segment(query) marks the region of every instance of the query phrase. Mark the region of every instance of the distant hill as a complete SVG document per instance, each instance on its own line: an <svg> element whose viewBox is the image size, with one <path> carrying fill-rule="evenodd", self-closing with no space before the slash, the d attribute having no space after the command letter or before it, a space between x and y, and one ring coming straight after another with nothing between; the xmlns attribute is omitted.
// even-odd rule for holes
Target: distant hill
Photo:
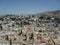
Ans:
<svg viewBox="0 0 60 45"><path fill-rule="evenodd" d="M59 16L60 18L60 10L56 10L54 11L50 11L39 13L38 13L35 15L42 16L40 15L52 16Z"/></svg>
<svg viewBox="0 0 60 45"><path fill-rule="evenodd" d="M20 14L21 17L22 15L25 16L29 15L30 16L34 15L35 16L39 16L37 17L45 15L46 16L53 16L60 17L60 10L55 10L53 11L48 11L40 13L34 14ZM13 14L15 15L11 14L6 14L2 16L19 16L17 15ZM0 16L1 16L1 15L0 14Z"/></svg>

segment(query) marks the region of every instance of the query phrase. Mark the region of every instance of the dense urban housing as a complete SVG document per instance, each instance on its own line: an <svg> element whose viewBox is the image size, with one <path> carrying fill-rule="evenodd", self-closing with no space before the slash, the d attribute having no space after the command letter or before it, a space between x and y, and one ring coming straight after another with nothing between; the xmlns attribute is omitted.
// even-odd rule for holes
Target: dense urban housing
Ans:
<svg viewBox="0 0 60 45"><path fill-rule="evenodd" d="M0 45L60 45L60 10L58 10L54 11L46 12L34 14L24 15L25 14L19 15L11 15L7 14L9 15L0 16Z"/></svg>

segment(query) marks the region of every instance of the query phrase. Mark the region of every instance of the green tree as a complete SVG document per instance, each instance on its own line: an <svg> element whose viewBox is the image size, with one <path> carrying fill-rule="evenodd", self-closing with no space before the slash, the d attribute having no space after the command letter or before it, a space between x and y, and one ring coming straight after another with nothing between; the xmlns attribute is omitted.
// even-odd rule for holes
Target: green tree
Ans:
<svg viewBox="0 0 60 45"><path fill-rule="evenodd" d="M30 37L29 38L29 39L33 39L33 32Z"/></svg>
<svg viewBox="0 0 60 45"><path fill-rule="evenodd" d="M7 34L5 39L8 40L9 40L9 38Z"/></svg>
<svg viewBox="0 0 60 45"><path fill-rule="evenodd" d="M12 40L10 38L10 45L12 45Z"/></svg>

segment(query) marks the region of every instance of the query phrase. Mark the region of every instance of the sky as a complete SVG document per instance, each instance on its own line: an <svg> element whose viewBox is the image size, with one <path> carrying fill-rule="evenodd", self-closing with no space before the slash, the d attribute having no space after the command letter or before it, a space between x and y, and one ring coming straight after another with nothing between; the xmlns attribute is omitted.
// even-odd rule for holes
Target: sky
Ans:
<svg viewBox="0 0 60 45"><path fill-rule="evenodd" d="M60 0L0 0L0 15L5 14L33 14L42 12L46 11L55 10L60 10Z"/></svg>

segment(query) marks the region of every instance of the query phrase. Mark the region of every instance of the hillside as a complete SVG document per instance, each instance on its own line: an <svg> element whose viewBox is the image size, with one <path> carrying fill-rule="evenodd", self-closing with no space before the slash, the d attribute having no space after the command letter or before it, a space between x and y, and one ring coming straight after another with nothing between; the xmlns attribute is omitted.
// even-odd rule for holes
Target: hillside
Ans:
<svg viewBox="0 0 60 45"><path fill-rule="evenodd" d="M60 10L55 10L53 11L48 11L40 13L35 14L37 15L40 16L42 15L51 16L56 16L60 17Z"/></svg>

